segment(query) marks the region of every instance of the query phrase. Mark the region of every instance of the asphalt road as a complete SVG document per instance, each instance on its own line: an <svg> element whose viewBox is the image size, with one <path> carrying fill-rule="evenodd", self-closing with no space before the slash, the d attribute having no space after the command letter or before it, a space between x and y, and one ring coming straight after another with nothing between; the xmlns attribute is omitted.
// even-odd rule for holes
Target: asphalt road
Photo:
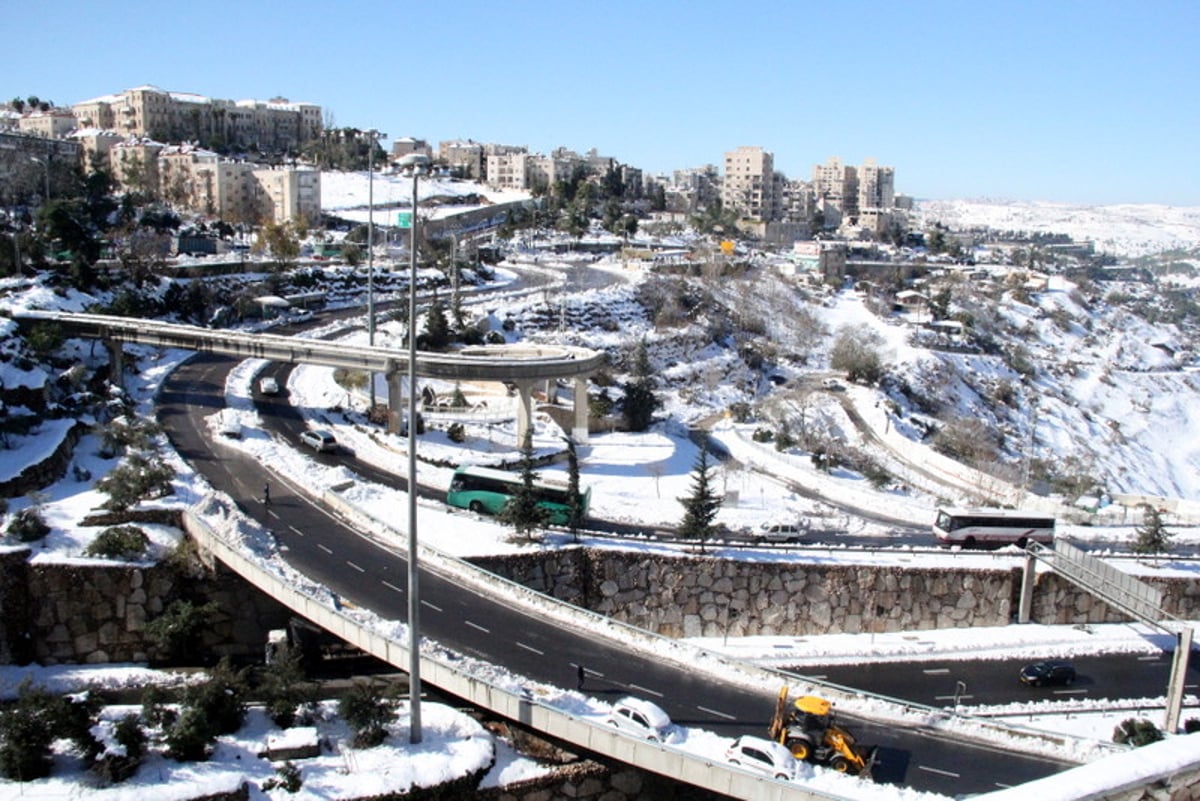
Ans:
<svg viewBox="0 0 1200 801"><path fill-rule="evenodd" d="M1067 658L1077 668L1077 680L1069 686L1027 687L1017 679L1020 669L1036 659L965 660L871 663L844 665L807 666L800 672L839 684L935 707L953 707L956 696L963 705L998 705L1060 699L1118 700L1128 698L1155 698L1166 694L1172 659L1170 652L1149 654L1121 654ZM1195 694L1200 683L1200 658L1192 652L1186 681L1188 693ZM1058 658L1059 654L1047 653L1041 658Z"/></svg>
<svg viewBox="0 0 1200 801"><path fill-rule="evenodd" d="M703 727L726 737L742 733L764 734L774 703L774 693L753 693L654 657L632 652L580 629L560 628L552 622L478 594L426 569L419 574L422 634L460 653L502 666L536 681L574 688L578 664L587 670L586 691L602 699L632 694L654 700L682 725ZM232 496L247 513L263 521L274 534L286 559L298 570L327 586L347 602L374 610L384 618L403 620L407 617L406 564L401 557L349 529L234 448L211 442L203 418L222 407L225 376L235 363L226 358L202 353L175 371L163 385L158 418L180 454L220 491ZM880 756L875 773L876 780L951 795L982 792L1025 782L1068 767L1063 763L950 740L939 734L845 719L862 743L879 746ZM261 501L262 486L271 480L271 505L265 508Z"/></svg>

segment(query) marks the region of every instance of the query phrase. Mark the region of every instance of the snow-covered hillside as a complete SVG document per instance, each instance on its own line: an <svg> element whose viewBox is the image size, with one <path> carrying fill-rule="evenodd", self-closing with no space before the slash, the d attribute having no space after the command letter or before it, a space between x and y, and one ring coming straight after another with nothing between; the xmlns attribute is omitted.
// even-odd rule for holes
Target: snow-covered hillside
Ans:
<svg viewBox="0 0 1200 801"><path fill-rule="evenodd" d="M917 205L918 216L922 221L939 222L953 229L988 228L998 231L1066 234L1076 241L1093 241L1097 251L1123 257L1135 257L1168 250L1200 248L1200 207L1177 207L1157 205L1125 205L1093 206L1046 202L985 200L921 200Z"/></svg>

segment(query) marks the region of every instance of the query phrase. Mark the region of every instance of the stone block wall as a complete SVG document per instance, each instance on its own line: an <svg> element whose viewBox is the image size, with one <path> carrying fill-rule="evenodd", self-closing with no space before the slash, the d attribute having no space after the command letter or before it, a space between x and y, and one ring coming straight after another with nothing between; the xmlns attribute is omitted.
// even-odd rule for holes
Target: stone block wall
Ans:
<svg viewBox="0 0 1200 801"><path fill-rule="evenodd" d="M44 665L119 662L147 662L151 656L145 634L146 623L161 614L175 599L186 598L200 605L214 600L220 608L216 622L206 636L206 645L214 655L257 660L262 659L268 630L287 627L291 612L222 566L200 576L182 576L167 565L95 564L84 565L28 562L29 549L18 549L0 555L0 663L26 663L32 660Z"/></svg>
<svg viewBox="0 0 1200 801"><path fill-rule="evenodd" d="M1001 626L1012 622L1018 608L1022 570L1018 567L980 569L834 563L746 562L695 556L677 557L576 549L545 554L478 558L472 561L485 569L556 598L668 637L766 635L799 636L812 634L882 632L977 626ZM1123 622L1128 618L1056 575L1038 574L1033 619L1044 624ZM1167 611L1185 618L1193 617L1200 606L1200 582L1183 579L1166 579L1153 582L1165 588Z"/></svg>

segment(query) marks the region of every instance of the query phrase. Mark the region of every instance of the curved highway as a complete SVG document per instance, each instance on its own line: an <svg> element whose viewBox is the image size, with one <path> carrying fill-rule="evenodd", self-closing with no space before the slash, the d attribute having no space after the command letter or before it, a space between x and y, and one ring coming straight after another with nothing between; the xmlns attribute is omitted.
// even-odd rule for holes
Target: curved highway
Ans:
<svg viewBox="0 0 1200 801"><path fill-rule="evenodd" d="M424 635L458 651L504 667L537 681L573 688L578 664L586 667L586 692L608 701L629 693L656 700L680 725L703 727L723 736L765 733L775 696L746 690L599 639L584 631L563 629L538 614L511 607L423 568L420 579ZM212 354L200 354L176 370L167 380L160 395L159 420L176 448L216 489L231 496L246 513L262 521L274 534L284 556L295 568L352 603L375 611L385 619L406 619L406 565L403 558L349 529L237 450L212 442L204 418L224 405L225 377L236 361ZM846 719L864 743L881 747L876 780L954 796L1018 784L1070 767L1064 763L973 744L947 741L940 733L905 729ZM265 510L257 499L265 481L272 481L272 505Z"/></svg>

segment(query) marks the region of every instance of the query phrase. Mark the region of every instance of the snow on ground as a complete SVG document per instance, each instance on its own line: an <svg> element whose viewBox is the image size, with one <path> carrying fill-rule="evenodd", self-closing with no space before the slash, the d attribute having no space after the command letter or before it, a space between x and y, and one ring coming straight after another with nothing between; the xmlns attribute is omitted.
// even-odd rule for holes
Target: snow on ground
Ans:
<svg viewBox="0 0 1200 801"><path fill-rule="evenodd" d="M1195 248L1200 242L1200 207L1178 207L1155 205L1128 205L1094 206L1062 203L991 200L922 200L917 205L917 213L927 220L940 222L954 229L985 227L998 231L1069 234L1076 242L1094 241L1097 251L1130 257L1174 249Z"/></svg>
<svg viewBox="0 0 1200 801"><path fill-rule="evenodd" d="M754 638L717 643L711 640L692 643L739 657L779 665L781 652L794 665L799 651L820 662L847 659L977 658L991 654L1046 656L1152 649L1159 641L1134 626L1088 628L1025 626L994 629L802 638ZM677 523L682 512L678 500L689 493L697 447L678 429L666 425L641 435L599 434L581 452L581 468L592 491L594 515L657 527ZM749 430L723 422L713 435L747 465L776 473L831 498L927 525L937 499L913 487L905 494L875 492L860 476L814 471L804 458L778 454L749 440ZM114 462L99 457L94 437L80 441L69 478L49 488L42 498L12 500L10 512L37 501L53 531L37 549L37 560L88 561L83 552L95 531L77 523L103 499L90 487ZM356 456L404 473L405 440L368 433L347 423L337 408L362 408L365 401L333 383L328 370L303 367L296 370L287 390L315 424L331 427ZM263 364L248 360L233 372L226 390L228 403L243 424L244 440L226 443L277 467L281 481L319 490L354 479L348 469L319 466L294 446L265 433L250 400L250 381ZM732 528L751 527L769 519L830 516L829 506L801 497L781 483L765 480L760 471L718 469L719 489L739 498L722 508L718 521ZM510 543L506 531L487 521L422 502L419 525L423 542L460 556L544 549L569 543L566 535L551 535L536 543ZM515 459L515 432L510 419L469 425L465 448L433 430L419 441L423 458L486 462ZM79 687L91 680L122 686L169 679L139 666L58 669L18 668L0 668L0 692L9 698L24 676L56 688ZM1129 711L1108 712L1050 703L1039 707L985 711L1019 718L1022 724L1102 740ZM899 328L881 322L848 293L837 297L826 318L832 329L843 323L877 329L897 359L919 358ZM869 554L857 548L822 549L819 554L722 547L716 553L740 558L911 561L909 549ZM1167 234L1135 233L1116 237L1131 250L1196 238L1193 209L1165 215ZM385 519L405 499L401 493L355 481L342 495L349 501ZM58 443L62 433L49 424L31 436L14 438L5 469L32 462ZM362 176L344 179L325 173L322 186L331 207L362 214ZM130 390L147 411L161 377L187 354L172 351L143 363L141 383ZM548 699L602 720L607 704L571 691L541 687L536 690ZM411 196L410 177L375 177L376 203L404 205ZM501 757L488 780L501 784L543 769L509 753ZM707 732L679 728L675 742L719 757L724 744ZM267 734L260 728L241 733L218 753L244 772L250 763L235 758L251 752L244 738L259 740ZM1111 784L1136 774L1138 766L1119 765L1112 757L1094 765L1091 775ZM833 792L850 797L882 798L880 788L833 776ZM178 501L197 502L208 490L185 469L176 484ZM921 560L990 564L1006 555L944 552ZM852 534L884 534L883 526L844 516L829 523ZM535 429L535 450L559 450L561 433L543 423ZM418 472L421 483L447 487L451 470L422 463ZM388 748L385 756L397 776L412 768L403 747ZM173 545L178 532L150 530L157 556ZM590 547L632 547L669 552L668 546L652 543L614 545L608 541L583 539ZM1166 561L1135 568L1141 572L1185 571L1189 568ZM859 406L877 432L889 424L881 413ZM1072 798L1065 790L1038 789L1039 798ZM917 794L889 787L888 798L917 798ZM40 306L54 308L62 300L42 292ZM1110 385L1104 405L1121 406ZM347 772L348 756L328 772ZM1175 482L1189 496L1197 494L1192 484ZM79 309L87 301L67 298L66 306ZM433 182L421 181L421 193L434 193ZM1088 534L1082 527L1065 527L1072 536ZM138 795L161 796L147 784ZM390 742L402 742L406 735L398 728ZM28 377L14 377L14 385L30 384ZM520 676L505 679L521 686Z"/></svg>

